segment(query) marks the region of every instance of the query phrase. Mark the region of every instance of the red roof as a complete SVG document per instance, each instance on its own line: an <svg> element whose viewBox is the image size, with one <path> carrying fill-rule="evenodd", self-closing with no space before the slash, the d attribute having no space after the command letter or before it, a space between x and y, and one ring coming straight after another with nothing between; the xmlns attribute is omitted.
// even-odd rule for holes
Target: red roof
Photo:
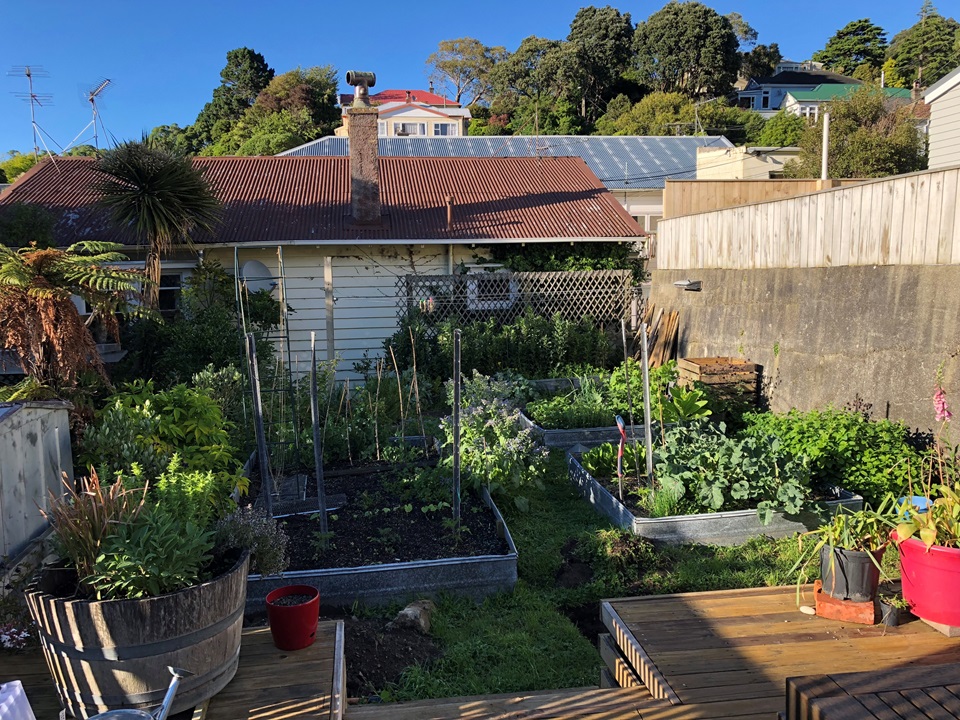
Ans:
<svg viewBox="0 0 960 720"><path fill-rule="evenodd" d="M386 89L369 96L370 102L381 104L389 102L406 102L406 92L411 93L411 101L436 106L460 107L460 105L451 98L447 98L425 90ZM340 106L346 106L352 104L354 97L353 93L340 94Z"/></svg>
<svg viewBox="0 0 960 720"><path fill-rule="evenodd" d="M357 227L351 221L349 159L344 157L227 157L194 159L195 165L204 171L224 205L224 217L215 237L195 237L196 242L280 244L293 241L346 242L353 240L415 241L419 240L476 241L509 241L527 239L627 238L643 236L643 232L579 157L521 158L442 158L380 157L383 224L378 227ZM54 162L46 159L26 173L0 196L0 207L18 202L42 204L57 216L56 237L61 244L93 239L135 244L131 232L114 227L104 213L94 207L97 196L93 187L99 178L92 158L59 158ZM446 196L454 196L453 229L447 230Z"/></svg>

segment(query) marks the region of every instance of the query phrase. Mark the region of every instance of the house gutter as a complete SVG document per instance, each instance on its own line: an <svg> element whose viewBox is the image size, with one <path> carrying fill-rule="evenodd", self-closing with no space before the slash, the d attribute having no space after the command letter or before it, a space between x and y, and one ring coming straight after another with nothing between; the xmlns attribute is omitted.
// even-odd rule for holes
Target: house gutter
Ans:
<svg viewBox="0 0 960 720"><path fill-rule="evenodd" d="M512 238L506 239L472 238L463 239L451 244L449 238L415 239L353 239L347 238L332 240L298 240L237 243L233 242L197 243L197 249L237 248L274 248L279 246L290 247L322 247L351 245L362 246L390 245L466 245L470 246L504 244L549 243L567 243L572 244L579 243L614 242L620 243L641 241L646 235L606 237L576 237Z"/></svg>

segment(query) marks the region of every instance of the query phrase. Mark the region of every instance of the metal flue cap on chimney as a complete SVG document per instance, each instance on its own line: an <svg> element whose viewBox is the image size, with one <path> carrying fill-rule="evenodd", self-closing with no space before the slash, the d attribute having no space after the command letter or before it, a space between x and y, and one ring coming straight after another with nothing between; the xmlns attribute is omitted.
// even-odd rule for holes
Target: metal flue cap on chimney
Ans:
<svg viewBox="0 0 960 720"><path fill-rule="evenodd" d="M368 89L375 86L376 80L376 76L374 72L356 71L347 71L346 76L346 80L347 84L355 86L355 93L354 106L370 106Z"/></svg>

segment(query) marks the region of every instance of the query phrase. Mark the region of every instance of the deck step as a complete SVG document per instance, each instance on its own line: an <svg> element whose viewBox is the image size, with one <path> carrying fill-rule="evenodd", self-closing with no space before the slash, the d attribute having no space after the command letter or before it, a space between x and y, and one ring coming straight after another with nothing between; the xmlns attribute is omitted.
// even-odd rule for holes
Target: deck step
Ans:
<svg viewBox="0 0 960 720"><path fill-rule="evenodd" d="M494 720L573 720L579 718L629 719L646 718L649 711L662 708L665 703L653 699L644 688L612 689L586 687L575 689L463 697L424 701L349 706L345 714L345 720Z"/></svg>
<svg viewBox="0 0 960 720"><path fill-rule="evenodd" d="M610 602L601 602L601 618L610 635L612 643L624 659L627 667L631 669L656 700L664 700L676 706L681 701L655 664L650 658L612 606Z"/></svg>
<svg viewBox="0 0 960 720"><path fill-rule="evenodd" d="M625 688L636 687L644 687L643 682L617 647L611 635L605 633L598 636L598 646L601 658L616 684L612 686Z"/></svg>

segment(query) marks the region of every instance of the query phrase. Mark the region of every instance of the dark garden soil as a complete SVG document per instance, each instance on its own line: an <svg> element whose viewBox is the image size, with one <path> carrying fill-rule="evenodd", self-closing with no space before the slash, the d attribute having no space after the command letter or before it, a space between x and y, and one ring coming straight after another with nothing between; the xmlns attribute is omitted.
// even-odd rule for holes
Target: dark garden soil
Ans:
<svg viewBox="0 0 960 720"><path fill-rule="evenodd" d="M473 493L464 493L461 503L461 526L457 531L452 523L451 497L434 491L427 500L409 481L409 475L402 476L388 468L379 467L373 473L336 475L325 479L325 492L329 498L340 496L344 503L328 513L328 535L325 539L320 533L319 519L314 515L305 514L286 517L280 520L290 539L291 570L355 567L377 564L448 558L506 554L508 550L505 541L497 534L494 514Z"/></svg>

